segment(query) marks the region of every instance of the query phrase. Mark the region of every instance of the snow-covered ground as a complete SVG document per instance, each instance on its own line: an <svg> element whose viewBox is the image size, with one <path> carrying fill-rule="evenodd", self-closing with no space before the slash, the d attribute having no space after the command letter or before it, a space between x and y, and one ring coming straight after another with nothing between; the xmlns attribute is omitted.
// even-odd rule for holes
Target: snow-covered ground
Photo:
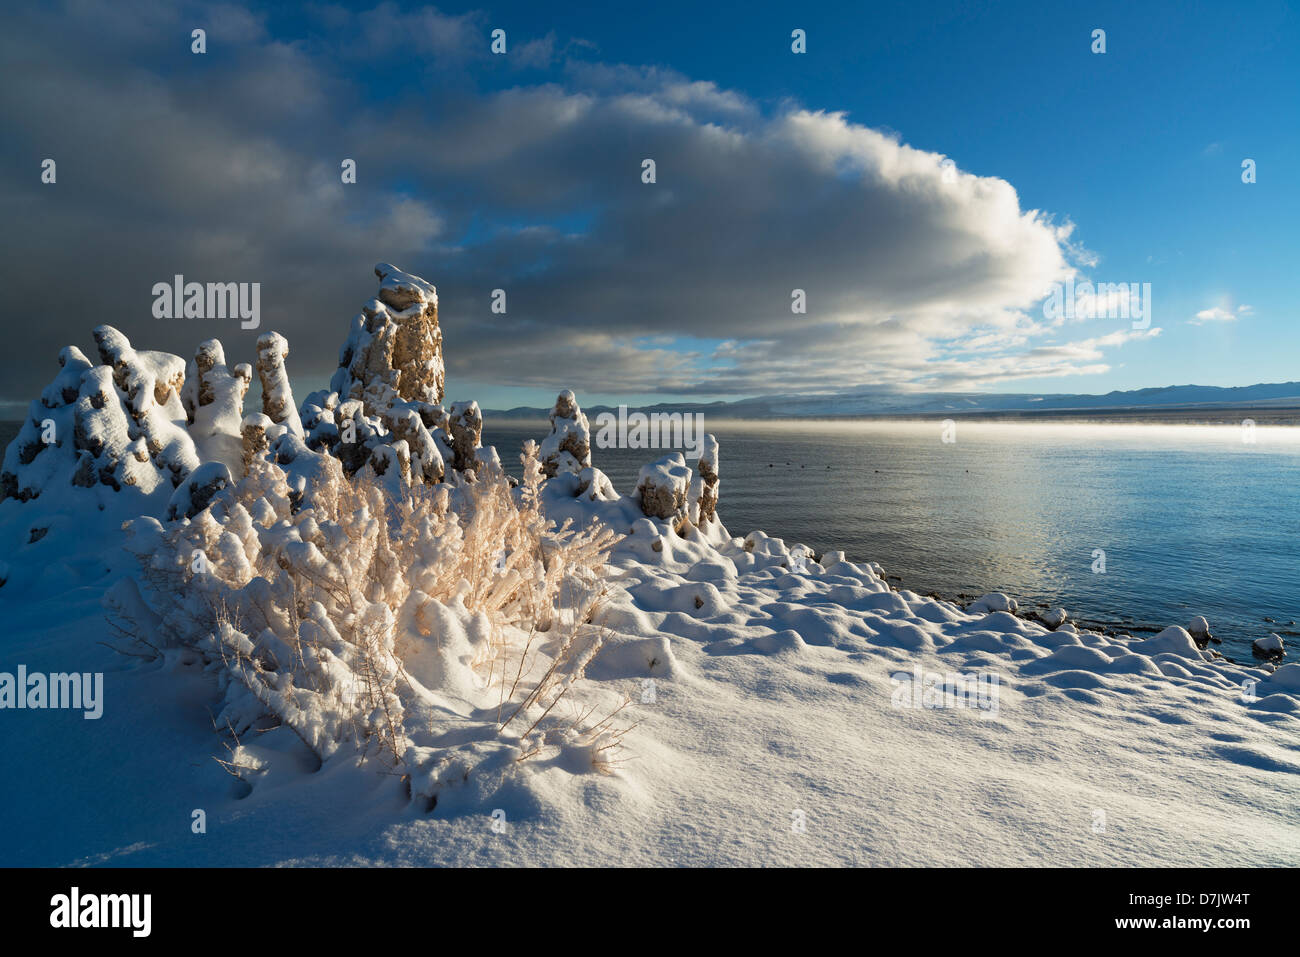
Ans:
<svg viewBox="0 0 1300 957"><path fill-rule="evenodd" d="M356 319L333 384L295 410L284 371L287 343L267 337L259 355L265 411L239 419L251 367L227 368L219 345L204 344L187 372L100 329L101 365L72 353L4 461L12 497L1 502L0 689L5 835L0 865L446 864L1297 865L1300 853L1300 664L1233 666L1175 626L1146 641L1079 631L1055 611L1047 625L1017 616L1014 598L990 594L967 608L889 587L880 566L725 528L725 452L708 436L703 466L670 455L643 470L636 487L619 494L592 464L588 425L572 394L561 393L550 439L524 452L525 481L512 490L493 450L478 446L482 417L471 402L442 409L442 366L434 287L381 263L381 296ZM102 711L15 707L19 667L29 675L103 672ZM39 437L48 415L62 442Z"/></svg>
<svg viewBox="0 0 1300 957"><path fill-rule="evenodd" d="M967 614L950 604L891 590L869 566L828 559L792 563L783 543L757 535L736 543L720 529L683 540L661 523L634 514L629 501L580 504L555 494L557 510L586 508L633 530L614 551L618 585L605 613L612 636L587 675L593 689L633 698L621 715L636 723L609 774L550 758L525 762L498 789L428 812L408 800L399 781L378 767L326 766L316 771L296 738L270 731L263 744L271 766L248 794L212 757L226 755L211 722L216 683L199 669L134 662L98 643L110 639L100 602L114 560L111 541L67 537L59 555L32 544L19 560L41 570L20 594L0 588L5 622L3 670L106 672L104 717L91 721L72 711L8 711L0 768L5 776L6 864L176 864L373 863L442 864L1202 864L1293 865L1300 861L1300 721L1300 665L1247 669L1206 660L1177 632L1143 645L1035 625L1005 612ZM970 707L908 707L915 697L891 675L994 675L998 692ZM191 833L194 809L206 811L207 833ZM8 533L21 505L1 505ZM1243 680L1259 684L1243 702Z"/></svg>

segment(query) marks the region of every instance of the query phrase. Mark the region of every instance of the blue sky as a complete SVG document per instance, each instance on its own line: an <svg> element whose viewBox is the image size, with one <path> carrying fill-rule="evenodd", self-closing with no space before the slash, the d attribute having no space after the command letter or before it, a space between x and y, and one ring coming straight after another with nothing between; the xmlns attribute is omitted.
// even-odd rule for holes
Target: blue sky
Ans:
<svg viewBox="0 0 1300 957"><path fill-rule="evenodd" d="M895 130L908 144L948 154L965 170L1006 179L1018 189L1022 206L1064 212L1079 226L1079 237L1101 259L1093 273L1099 281L1150 281L1159 339L1131 344L1111 371L1096 376L1023 380L994 387L1000 391L1106 391L1185 382L1226 386L1300 378L1300 240L1300 23L1294 3L1040 3L908 3L755 4L703 13L692 3L658 3L640 15L647 29L631 29L619 10L602 3L564 11L517 5L493 7L529 32L591 37L612 61L664 65L775 104L790 98L812 108L846 111L858 123ZM1254 311L1236 322L1188 323L1204 308L1234 308L1245 302ZM810 39L807 58L786 57L788 26L805 28ZM1241 160L1257 161L1257 183L1241 183ZM1097 27L1106 30L1106 54L1093 54L1091 35Z"/></svg>
<svg viewBox="0 0 1300 957"><path fill-rule="evenodd" d="M702 11L694 4L280 6L142 5L130 19L106 4L70 4L60 22L19 18L6 58L21 60L31 84L0 97L0 119L16 133L2 154L7 173L26 175L38 153L68 155L57 194L9 187L10 261L39 288L42 267L80 241L77 260L104 259L102 311L129 333L183 353L208 331L152 325L132 291L178 270L263 281L269 317L296 348L295 379L321 386L347 318L371 293L369 265L387 259L439 285L452 398L476 397L484 407L544 403L564 385L592 404L866 387L1091 393L1181 383L1233 385L1298 379L1295 292L1299 201L1300 27L1291 3L1232 4L747 4ZM1151 284L1152 328L1139 336L1114 318L1050 328L1029 292L1072 269L1080 279ZM210 52L198 58L174 38L206 23ZM942 155L962 173L957 195L944 194L935 173ZM71 155L95 150L103 136L106 168L81 174ZM356 187L330 182L340 155L359 158ZM486 313L487 295L500 286L511 296L506 317ZM507 30L509 53L495 58L486 50L494 27ZM788 314L792 287L807 287L809 315ZM640 157L659 163L657 184L638 182ZM60 327L21 334L73 339L85 332ZM790 53L792 29L806 30L808 53ZM1257 183L1241 183L1244 158L1256 160ZM1106 53L1091 52L1093 29L1106 30ZM238 329L220 329L230 352L242 342ZM112 251L94 241L114 222ZM111 111L120 126L97 125Z"/></svg>

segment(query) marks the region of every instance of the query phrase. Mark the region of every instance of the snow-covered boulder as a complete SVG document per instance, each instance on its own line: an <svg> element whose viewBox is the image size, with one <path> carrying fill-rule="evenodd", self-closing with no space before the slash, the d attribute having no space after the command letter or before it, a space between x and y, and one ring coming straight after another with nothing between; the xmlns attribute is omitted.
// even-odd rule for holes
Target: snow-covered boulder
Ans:
<svg viewBox="0 0 1300 957"><path fill-rule="evenodd" d="M1206 656L1197 648L1196 642L1188 631L1178 626L1169 626L1152 638L1132 643L1129 647L1133 652L1149 656L1158 654L1167 653L1198 660Z"/></svg>
<svg viewBox="0 0 1300 957"><path fill-rule="evenodd" d="M1209 642L1213 641L1218 644L1220 639L1217 639L1211 634L1210 627L1207 621L1204 617L1198 616L1191 619L1189 624L1187 630L1192 637L1200 647L1204 648Z"/></svg>
<svg viewBox="0 0 1300 957"><path fill-rule="evenodd" d="M1048 627L1054 629L1058 628L1067 621L1068 615L1064 608L1056 607L1039 613L1038 618Z"/></svg>
<svg viewBox="0 0 1300 957"><path fill-rule="evenodd" d="M697 473L692 482L689 497L689 515L692 522L698 526L715 520L718 500L719 480L718 443L713 434L704 434L701 454L697 464Z"/></svg>
<svg viewBox="0 0 1300 957"><path fill-rule="evenodd" d="M988 593L966 607L966 612L977 613L1000 612L1014 613L1018 607L1017 601L1002 593Z"/></svg>
<svg viewBox="0 0 1300 957"><path fill-rule="evenodd" d="M674 452L642 467L638 476L636 488L636 498L645 516L671 521L676 525L686 518L687 500L692 474L681 452Z"/></svg>
<svg viewBox="0 0 1300 957"><path fill-rule="evenodd" d="M589 467L583 469L578 475L575 497L589 501L616 501L619 496L611 480L599 468Z"/></svg>
<svg viewBox="0 0 1300 957"><path fill-rule="evenodd" d="M1285 656L1285 646L1282 638L1274 632L1265 637L1255 639L1252 644L1253 653L1258 657L1268 659L1277 659Z"/></svg>
<svg viewBox="0 0 1300 957"><path fill-rule="evenodd" d="M550 414L551 432L541 444L540 453L544 474L550 479L561 471L577 474L591 466L590 429L587 417L581 410L572 391L566 390L559 393L554 407Z"/></svg>

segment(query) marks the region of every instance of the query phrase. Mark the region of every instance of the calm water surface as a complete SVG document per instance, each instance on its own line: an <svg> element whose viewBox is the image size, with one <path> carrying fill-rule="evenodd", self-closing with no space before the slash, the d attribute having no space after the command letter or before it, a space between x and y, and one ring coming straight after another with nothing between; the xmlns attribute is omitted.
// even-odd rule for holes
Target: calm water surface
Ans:
<svg viewBox="0 0 1300 957"><path fill-rule="evenodd" d="M757 529L818 550L843 550L851 560L877 560L907 588L951 597L1003 590L1025 604L1060 603L1078 620L1115 625L1136 633L1204 615L1228 656L1250 662L1250 641L1271 631L1300 636L1300 454L1300 429L1258 427L1249 445L1237 427L958 423L955 443L942 443L940 423L806 422L775 425L709 421L706 427L720 440L721 518L734 536ZM623 492L631 491L640 465L664 453L654 450L594 449L593 458ZM517 472L517 448L525 438L543 438L547 425L487 422L484 437ZM1105 552L1105 573L1093 573L1095 549Z"/></svg>

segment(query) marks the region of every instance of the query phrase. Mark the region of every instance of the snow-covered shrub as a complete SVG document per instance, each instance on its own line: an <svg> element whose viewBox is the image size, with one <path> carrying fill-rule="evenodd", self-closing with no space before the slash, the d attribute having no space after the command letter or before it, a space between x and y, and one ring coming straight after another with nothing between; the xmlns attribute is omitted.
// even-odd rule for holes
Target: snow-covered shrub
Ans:
<svg viewBox="0 0 1300 957"><path fill-rule="evenodd" d="M603 588L605 554L616 536L599 525L580 531L548 521L540 510L541 469L532 442L524 449L524 482L513 490L500 469L486 469L476 482L458 487L406 485L395 496L390 485L363 477L349 479L337 459L308 451L298 439L299 456L315 459L319 472L306 495L294 495L290 473L269 457L253 457L246 475L190 518L166 522L144 517L127 523L128 548L138 559L141 573L116 585L108 597L111 618L122 632L151 654L194 653L218 676L223 697L218 722L237 734L267 719L290 727L322 761L343 752L380 753L406 773L417 791L442 779L428 772L447 757L436 744L440 721L484 725L474 753L481 759L488 738L521 760L554 738L547 721L604 640L591 619Z"/></svg>

